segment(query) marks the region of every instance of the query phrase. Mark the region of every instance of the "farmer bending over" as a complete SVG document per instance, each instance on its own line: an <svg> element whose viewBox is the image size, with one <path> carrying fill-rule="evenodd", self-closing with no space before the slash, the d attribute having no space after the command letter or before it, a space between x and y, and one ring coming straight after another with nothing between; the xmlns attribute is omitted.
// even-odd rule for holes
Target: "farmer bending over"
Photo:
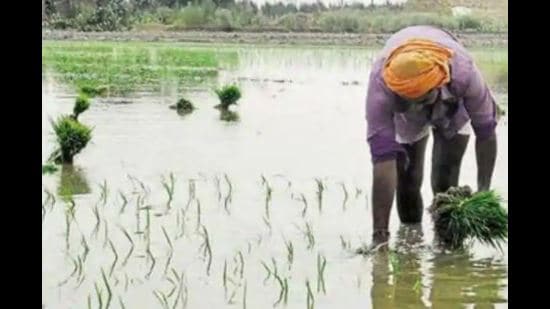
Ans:
<svg viewBox="0 0 550 309"><path fill-rule="evenodd" d="M426 146L430 130L433 131L434 144L432 154L431 186L434 194L446 191L449 187L458 185L461 162L468 142L471 128L475 134L475 146L477 165L477 185L479 191L489 190L497 151L495 129L497 124L495 100L473 60L464 47L449 33L430 26L416 26L403 29L389 38L380 56L374 63L370 74L366 106L367 132L373 165L373 242L369 250L375 250L386 245L389 238L388 224L395 192L400 222L408 224L420 223L422 219L423 203L420 191L423 179L423 169Z"/></svg>

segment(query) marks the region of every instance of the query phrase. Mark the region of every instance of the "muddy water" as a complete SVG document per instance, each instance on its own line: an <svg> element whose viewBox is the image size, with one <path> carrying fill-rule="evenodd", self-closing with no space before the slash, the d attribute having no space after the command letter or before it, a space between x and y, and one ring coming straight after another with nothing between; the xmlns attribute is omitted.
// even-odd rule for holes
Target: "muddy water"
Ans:
<svg viewBox="0 0 550 309"><path fill-rule="evenodd" d="M76 166L42 178L44 188L57 196L54 204L44 192L43 221L43 302L46 308L87 308L88 298L94 309L99 306L97 287L104 307L111 291L110 307L119 309L121 300L127 308L162 308L163 296L171 308L178 297L178 308L225 308L270 308L280 297L280 282L266 271L262 262L288 284L287 301L283 295L278 307L305 308L307 300L306 280L310 282L315 308L472 308L507 307L507 246L503 253L476 243L467 253L442 253L432 248L433 233L426 213L422 227L401 227L394 208L391 222L392 246L398 253L367 258L353 255L351 251L369 240L371 229L370 207L371 165L365 138L364 101L367 77L374 52L362 49L265 48L239 49L239 66L221 71L219 82L238 81L244 95L235 109L239 122L221 121L215 95L208 89L184 93L198 107L191 115L181 116L168 108L184 92L166 83L160 93L142 93L123 98L95 99L90 110L81 116L83 122L94 126L92 143L76 159ZM46 76L43 82L43 160L47 157L53 144L48 119L71 110L75 95L65 86ZM493 187L506 198L508 173L507 148L508 130L505 119L498 128L499 150ZM461 184L475 185L476 169L472 139L462 165ZM161 183L172 172L175 178L174 194L171 204ZM58 195L74 193L74 219L66 212L71 206ZM318 278L318 258L327 260L324 272L325 292ZM204 246L204 227L208 234L212 260ZM426 180L422 191L427 201L432 197ZM292 242L293 252L291 259L286 245ZM429 176L430 162L428 158L425 171ZM127 231L134 245L126 237L122 230ZM325 189L319 195L318 182ZM506 94L498 94L498 98L507 99ZM109 289L102 277L103 269ZM308 225L312 236L307 236Z"/></svg>

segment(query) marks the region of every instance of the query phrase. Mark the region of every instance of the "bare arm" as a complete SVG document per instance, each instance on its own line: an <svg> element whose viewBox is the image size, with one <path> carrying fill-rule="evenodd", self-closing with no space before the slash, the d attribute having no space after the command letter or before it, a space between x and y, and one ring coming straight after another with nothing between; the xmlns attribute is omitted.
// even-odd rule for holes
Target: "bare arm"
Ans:
<svg viewBox="0 0 550 309"><path fill-rule="evenodd" d="M373 185L372 192L373 205L372 209L374 229L375 232L380 230L384 231L388 228L391 209L395 193L397 180L396 160L389 160L378 163L375 163L373 169Z"/></svg>

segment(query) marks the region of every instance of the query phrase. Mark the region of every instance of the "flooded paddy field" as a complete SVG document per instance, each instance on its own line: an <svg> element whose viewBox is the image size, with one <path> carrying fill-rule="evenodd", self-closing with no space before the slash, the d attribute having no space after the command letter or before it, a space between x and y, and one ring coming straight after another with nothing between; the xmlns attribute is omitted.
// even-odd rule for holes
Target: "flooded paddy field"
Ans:
<svg viewBox="0 0 550 309"><path fill-rule="evenodd" d="M507 245L502 252L476 243L467 252L455 253L441 252L433 247L432 222L426 213L421 227L401 226L394 207L391 220L391 252L369 257L354 255L355 249L371 240L371 165L366 139L365 104L368 74L377 49L349 47L261 46L129 42L125 43L44 41L43 46L42 156L44 162L56 144L49 120L72 110L77 86L106 87L106 96L93 98L90 110L82 115L82 121L93 127L92 141L75 160L74 166L65 166L56 173L43 176L42 235L42 300L45 308L493 308L507 308ZM503 49L476 49L472 52L499 102L507 106L507 51ZM499 148L492 187L507 199L508 177L508 132L506 116L501 119L497 132ZM213 88L234 82L244 93L237 106L232 107L229 116L212 107L219 103ZM476 185L475 147L472 138L463 161L460 184ZM193 102L197 109L183 117L168 107L183 97ZM423 189L426 204L433 197L426 178ZM427 158L426 176L432 166Z"/></svg>

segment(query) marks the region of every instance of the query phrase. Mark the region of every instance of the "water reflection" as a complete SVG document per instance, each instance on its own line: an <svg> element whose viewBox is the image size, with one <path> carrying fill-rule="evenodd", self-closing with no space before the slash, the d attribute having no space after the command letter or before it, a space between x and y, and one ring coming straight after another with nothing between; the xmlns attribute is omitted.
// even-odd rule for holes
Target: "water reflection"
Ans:
<svg viewBox="0 0 550 309"><path fill-rule="evenodd" d="M371 292L372 308L402 308L405 304L407 308L427 308L422 299L422 286L421 263L417 248L423 243L423 233L420 225L410 226L400 226L397 236L397 246L399 253L389 252L381 252L373 257L373 286Z"/></svg>
<svg viewBox="0 0 550 309"><path fill-rule="evenodd" d="M219 108L220 112L220 120L230 122L236 122L240 120L240 117L238 113L227 109Z"/></svg>
<svg viewBox="0 0 550 309"><path fill-rule="evenodd" d="M431 272L433 277L431 290L429 298L434 308L444 308L454 304L473 304L477 308L491 308L496 304L508 302L507 300L498 293L506 287L504 281L507 275L505 266L495 262L491 259L487 260L476 261L468 254L453 255L436 255L432 262Z"/></svg>
<svg viewBox="0 0 550 309"><path fill-rule="evenodd" d="M58 195L64 198L68 198L74 195L87 194L91 192L84 170L73 165L67 164L62 166L61 173L60 182L58 188Z"/></svg>
<svg viewBox="0 0 550 309"><path fill-rule="evenodd" d="M423 255L428 253L423 246L423 234L421 228L416 226L401 226L397 235L396 251L380 252L373 257L373 284L371 292L372 308L453 308L471 304L476 308L493 308L495 304L505 304L508 300L499 293L506 289L506 282L507 274L506 265L498 262L493 259L477 260L467 252L458 254L436 254L428 261L423 260ZM428 269L423 271L423 266L427 263Z"/></svg>

